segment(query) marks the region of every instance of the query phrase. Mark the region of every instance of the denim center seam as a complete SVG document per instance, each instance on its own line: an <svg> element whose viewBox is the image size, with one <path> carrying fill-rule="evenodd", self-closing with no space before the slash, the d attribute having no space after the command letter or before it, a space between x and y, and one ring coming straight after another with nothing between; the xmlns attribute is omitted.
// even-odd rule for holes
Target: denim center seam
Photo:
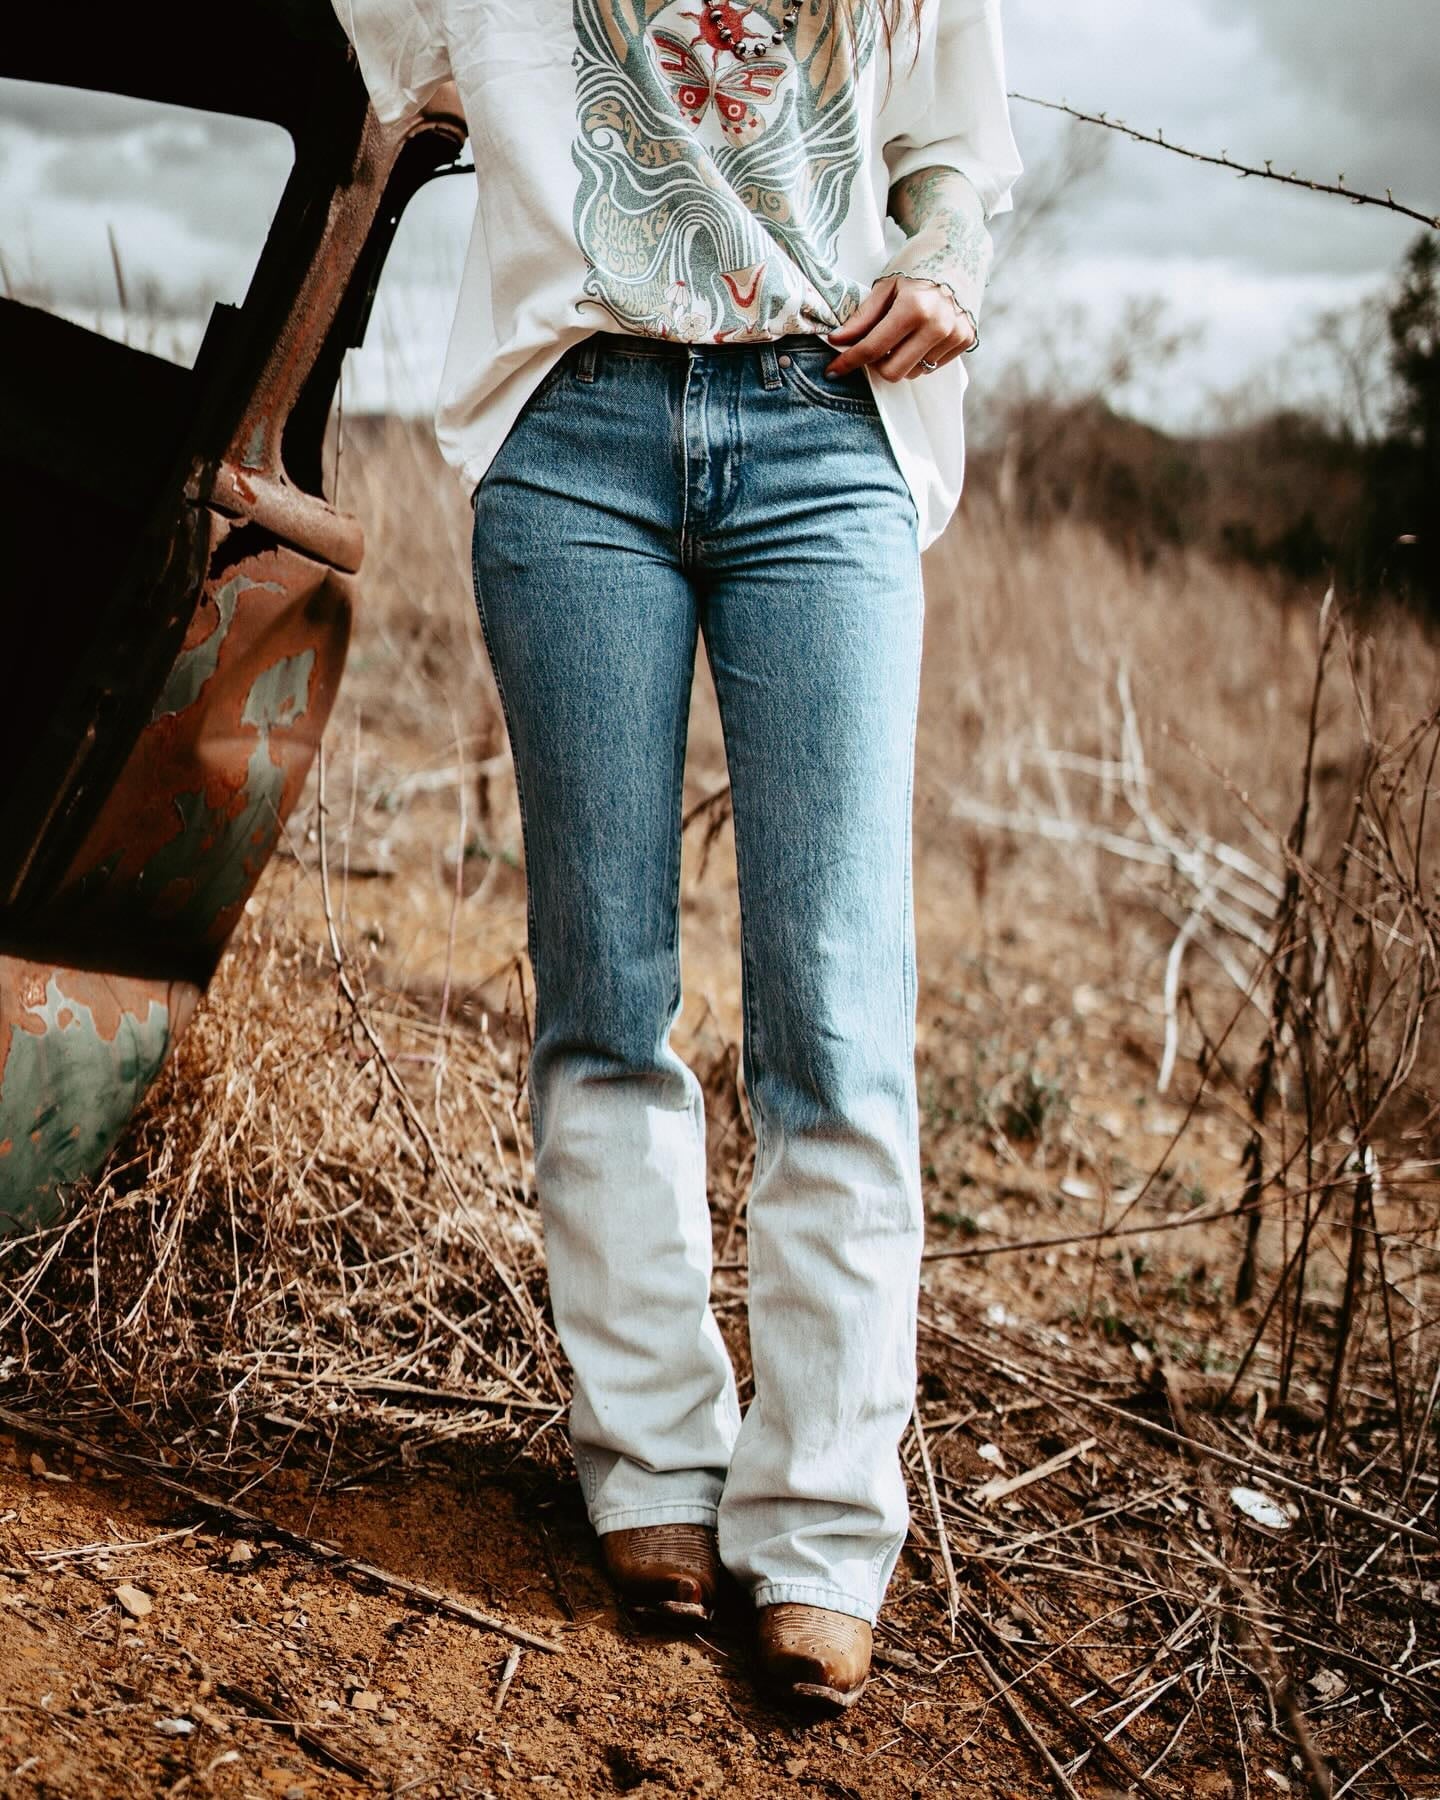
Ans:
<svg viewBox="0 0 1440 1800"><path fill-rule="evenodd" d="M681 512L678 539L678 552L681 569L688 572L692 559L689 532L691 502L690 485L688 422L690 389L695 360L692 352L687 357L683 368L678 405L673 411L680 477ZM666 387L667 402L672 399L672 390L667 380Z"/></svg>

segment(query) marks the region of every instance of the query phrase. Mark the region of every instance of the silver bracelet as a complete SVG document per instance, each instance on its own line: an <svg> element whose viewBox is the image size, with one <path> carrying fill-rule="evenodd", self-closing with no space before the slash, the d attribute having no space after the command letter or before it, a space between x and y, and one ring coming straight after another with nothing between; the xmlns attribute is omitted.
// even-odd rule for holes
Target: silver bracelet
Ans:
<svg viewBox="0 0 1440 1800"><path fill-rule="evenodd" d="M979 347L980 337L977 318L973 311L962 302L951 285L945 280L928 275L914 274L902 269L892 269L876 279L899 278L924 282L939 288L948 296L955 308L970 324L973 336L971 342L960 354L969 355Z"/></svg>

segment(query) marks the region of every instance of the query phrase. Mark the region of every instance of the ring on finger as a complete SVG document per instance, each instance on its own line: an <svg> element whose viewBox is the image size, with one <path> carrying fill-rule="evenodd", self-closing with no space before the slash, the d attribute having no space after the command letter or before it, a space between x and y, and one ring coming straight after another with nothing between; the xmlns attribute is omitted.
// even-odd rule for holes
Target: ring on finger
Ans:
<svg viewBox="0 0 1440 1800"><path fill-rule="evenodd" d="M940 364L927 358L922 357L919 362L919 366L928 372L934 372L938 370Z"/></svg>

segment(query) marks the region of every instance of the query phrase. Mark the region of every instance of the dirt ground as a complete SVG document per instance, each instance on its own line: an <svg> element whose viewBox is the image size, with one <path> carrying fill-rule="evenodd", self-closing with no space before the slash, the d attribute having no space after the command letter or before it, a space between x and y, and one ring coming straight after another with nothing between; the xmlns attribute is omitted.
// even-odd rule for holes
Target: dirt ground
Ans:
<svg viewBox="0 0 1440 1800"><path fill-rule="evenodd" d="M1054 1791L1033 1751L1019 1741L965 1643L948 1635L923 1520L897 1574L878 1644L876 1676L860 1707L842 1721L801 1721L769 1704L754 1690L746 1606L733 1594L717 1624L694 1641L655 1633L619 1609L603 1577L574 1483L509 1453L423 1467L352 1492L311 1493L307 1476L277 1471L261 1504L267 1516L397 1575L449 1593L555 1645L555 1654L516 1646L499 1634L435 1614L314 1562L260 1533L236 1535L206 1513L147 1486L14 1437L0 1453L0 1752L7 1794L32 1795L595 1794L859 1795L880 1800L923 1792L1022 1797ZM1223 1767L1230 1752L1198 1724L1157 1791L1231 1797L1245 1790ZM1083 1627L1057 1636L1083 1644L1096 1670L1118 1676L1152 1661L1141 1634ZM1260 1791L1286 1792L1287 1747L1247 1708L1249 1750L1279 1778ZM1097 1796L1134 1790L1101 1769L1076 1774L1075 1792ZM991 1472L970 1441L944 1465L980 1478ZM981 1425L1015 1449L1026 1433L1004 1434L1005 1401ZM305 1725L303 1743L264 1711ZM955 1418L949 1390L931 1420Z"/></svg>
<svg viewBox="0 0 1440 1800"><path fill-rule="evenodd" d="M916 1791L939 1754L946 1758L927 1791L1016 1795L1045 1792L1023 1755L982 1723L981 1694L961 1669L938 1679L886 1664L861 1710L841 1723L796 1723L755 1696L740 1604L697 1641L649 1634L614 1605L571 1488L478 1469L465 1478L424 1475L375 1495L338 1495L316 1508L311 1529L402 1574L447 1588L556 1643L555 1655L524 1648L506 1683L510 1645L499 1635L416 1611L264 1544L239 1568L232 1563L241 1540L206 1528L149 1548L70 1557L14 1574L17 1553L163 1537L183 1514L139 1486L29 1474L27 1451L0 1478L6 1576L0 1587L0 1665L7 1670L0 1742L10 1792L96 1796L195 1792L231 1795L564 1793L904 1795ZM306 1745L258 1717L249 1691L309 1725ZM114 1597L127 1580L153 1599L145 1618L132 1619ZM304 1524L312 1509L298 1499L287 1511Z"/></svg>

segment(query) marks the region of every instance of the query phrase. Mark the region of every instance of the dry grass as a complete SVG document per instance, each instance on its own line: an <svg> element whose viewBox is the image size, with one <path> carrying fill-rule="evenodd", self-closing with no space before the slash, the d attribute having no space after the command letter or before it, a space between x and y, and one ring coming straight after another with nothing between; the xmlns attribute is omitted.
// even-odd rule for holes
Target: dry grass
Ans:
<svg viewBox="0 0 1440 1800"><path fill-rule="evenodd" d="M933 1239L922 1307L923 1378L910 1459L917 1521L881 1646L917 1692L939 1692L964 1661L1061 1792L1088 1766L1129 1791L1157 1792L1202 1750L1264 1793L1267 1767L1298 1789L1381 1794L1435 1763L1437 1701L1437 1064L1427 1013L1436 984L1434 645L1400 617L1326 628L1326 681L1316 685L1319 595L1282 595L1193 558L1138 569L1088 529L1021 538L1000 507L976 507L933 555L917 801L924 1131ZM0 1256L0 1377L11 1400L235 1492L259 1489L283 1466L322 1487L436 1455L460 1437L562 1462L564 1371L546 1316L522 1092L528 1028L517 819L466 584L466 507L412 428L354 424L338 466L342 501L366 516L372 546L364 613L327 760L204 1010L111 1169L57 1232ZM745 1108L735 1077L738 977L719 729L704 681L697 687L685 893L688 998L680 1032L710 1095L719 1311L743 1370ZM1284 1524L1247 1523L1230 1489L1266 1492ZM958 1738L931 1740L936 1779L953 1771Z"/></svg>

